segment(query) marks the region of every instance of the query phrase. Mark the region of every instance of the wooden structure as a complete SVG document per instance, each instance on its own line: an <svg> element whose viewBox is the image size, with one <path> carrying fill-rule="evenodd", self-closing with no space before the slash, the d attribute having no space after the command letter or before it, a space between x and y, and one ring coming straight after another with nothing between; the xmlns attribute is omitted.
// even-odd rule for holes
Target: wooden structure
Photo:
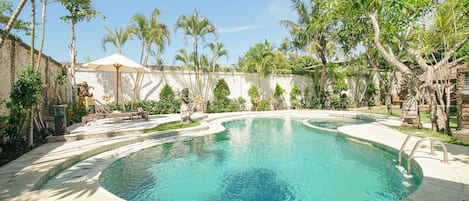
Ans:
<svg viewBox="0 0 469 201"><path fill-rule="evenodd" d="M453 134L453 139L469 142L469 68L463 69L458 69L457 88L457 115L457 123L458 123L456 131Z"/></svg>

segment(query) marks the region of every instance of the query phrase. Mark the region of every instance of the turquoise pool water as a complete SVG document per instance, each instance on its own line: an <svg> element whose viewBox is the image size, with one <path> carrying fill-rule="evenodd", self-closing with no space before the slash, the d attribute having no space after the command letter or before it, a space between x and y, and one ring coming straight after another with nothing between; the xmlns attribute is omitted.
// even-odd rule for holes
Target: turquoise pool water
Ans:
<svg viewBox="0 0 469 201"><path fill-rule="evenodd" d="M322 120L314 119L307 122L315 126L330 129L336 129L339 127L344 126L358 124L374 122L371 120L366 119L348 118L339 118L335 119Z"/></svg>
<svg viewBox="0 0 469 201"><path fill-rule="evenodd" d="M330 133L306 127L298 120L266 118L230 121L224 124L227 130L219 134L165 144L142 150L116 161L103 171L99 179L102 186L109 191L127 200L161 200L168 201L193 200L208 201L229 200L258 201L293 200L358 201L369 200L378 201L400 200L416 190L421 181L422 176L420 172L408 179L395 166L396 153L391 153L382 149L348 140L343 135Z"/></svg>

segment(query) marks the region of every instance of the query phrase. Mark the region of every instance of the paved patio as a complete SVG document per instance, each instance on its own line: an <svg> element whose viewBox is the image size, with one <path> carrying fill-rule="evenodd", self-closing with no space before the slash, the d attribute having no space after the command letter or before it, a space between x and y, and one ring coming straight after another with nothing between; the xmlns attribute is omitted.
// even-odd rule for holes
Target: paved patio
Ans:
<svg viewBox="0 0 469 201"><path fill-rule="evenodd" d="M0 200L122 200L100 186L98 180L100 172L110 164L119 158L142 149L171 141L182 140L199 136L217 133L223 130L221 122L232 119L247 117L275 116L286 118L335 118L339 116L357 116L359 112L345 111L330 111L310 110L292 111L251 112L215 114L203 114L197 113L192 117L206 117L201 125L196 127L163 132L143 133L142 130L153 127L159 124L179 120L180 115L162 115L152 116L149 121L137 121L117 123L113 123L108 120L99 120L88 125L69 128L70 134L57 140L69 140L47 143L0 168ZM422 168L424 179L418 190L405 199L411 201L416 200L435 201L446 200L453 201L469 200L469 147L446 144L449 153L449 163L442 163L442 151L438 148L435 156L428 155L429 146L421 147L417 153L415 159ZM390 148L399 149L407 136L396 130L400 123L398 119L375 115L376 122L364 124L340 127L339 131L353 139L357 139L363 142L375 142ZM408 154L419 138L412 137L404 153Z"/></svg>

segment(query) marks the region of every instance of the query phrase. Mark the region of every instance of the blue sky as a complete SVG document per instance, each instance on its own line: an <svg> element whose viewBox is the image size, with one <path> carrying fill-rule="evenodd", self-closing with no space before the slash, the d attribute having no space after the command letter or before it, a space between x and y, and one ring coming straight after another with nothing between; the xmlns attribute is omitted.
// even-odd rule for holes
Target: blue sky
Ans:
<svg viewBox="0 0 469 201"><path fill-rule="evenodd" d="M171 32L171 41L162 56L167 65L181 65L173 59L180 48L189 49L185 46L182 28L175 33L175 24L178 17L184 14L191 15L197 9L200 16L206 16L218 30L218 42L224 43L225 47L228 52L228 59L224 58L219 59L220 64L229 66L236 63L241 56L255 43L262 42L266 39L277 47L280 43L282 38L289 36L287 28L278 23L282 20L287 19L295 21L296 15L292 8L289 0L198 0L93 0L94 9L99 11L106 17L105 19L97 18L93 19L89 22L81 22L76 26L77 48L77 62L84 62L100 58L115 53L115 48L110 44L106 44L106 53L103 49L102 39L106 33L104 26L114 29L132 24L130 20L133 15L139 13L148 17L154 8L159 8L162 12L159 21L167 24ZM70 61L68 47L71 41L70 25L60 20L61 16L67 15L67 11L60 3L49 3L47 9L46 36L45 40L44 53L59 61ZM135 37L126 43L123 49L123 55L139 62L140 48L140 41ZM30 16L30 1L21 13L20 18L29 20ZM40 21L42 7L40 1L37 1L37 15L36 20ZM40 34L40 26L37 30L36 48L39 44ZM19 35L28 44L30 39L26 36L13 32L15 35ZM215 42L215 38L210 35L206 37L206 42ZM14 0L13 5L15 9L19 0ZM156 59L150 58L149 63L154 64Z"/></svg>

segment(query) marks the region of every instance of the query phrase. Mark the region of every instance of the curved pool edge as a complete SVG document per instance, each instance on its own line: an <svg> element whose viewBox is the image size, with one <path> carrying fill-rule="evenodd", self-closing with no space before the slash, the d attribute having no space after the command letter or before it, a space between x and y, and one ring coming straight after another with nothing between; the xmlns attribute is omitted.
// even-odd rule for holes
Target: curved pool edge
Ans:
<svg viewBox="0 0 469 201"><path fill-rule="evenodd" d="M429 155L430 151L427 144L425 148L419 147L415 155L414 160L420 167L423 175L422 182L417 190L404 199L406 201L419 201L421 200L430 201L451 200L458 201L469 199L469 176L468 171L469 165L468 160L469 148L456 145L445 144L448 148L454 150L448 152L449 159L449 163L442 163L443 153L440 149L436 152L436 156ZM338 131L348 136L369 142L375 143L388 148L399 151L407 135L402 133L397 130L401 121L391 120L378 120L377 122L339 127ZM422 138L412 137L404 150L404 154L409 154L418 140ZM362 132L365 130L373 130L373 133L367 132Z"/></svg>
<svg viewBox="0 0 469 201"><path fill-rule="evenodd" d="M437 158L423 154L419 154L415 159L422 169L424 177L421 185L417 190L404 200L463 200L469 198L468 193L469 173L466 171L469 167L467 160L469 147L456 147L464 154L450 155L450 163L446 164L440 163L441 153L437 151ZM98 180L100 172L116 159L132 153L125 146L121 148L119 156L119 148L108 151L89 158L90 160L101 155L102 158L107 159L96 165L84 179L77 183L69 183L58 187L28 192L10 200L22 200L27 197L30 200L104 200L123 200L101 187ZM206 130L194 133L189 133L171 137L173 141L176 140L217 133L224 130L222 123L226 121L245 118L258 117L304 118L332 118L336 115L362 115L362 113L346 111L334 111L306 110L296 111L287 110L285 111L253 112L227 113L221 114L209 114L209 117L202 122L209 128ZM398 150L407 135L398 132L393 126L398 125L400 122L394 119L382 118L378 118L376 122L358 125L340 127L338 130L342 133L349 136L385 145ZM135 151L157 145L146 141L128 145ZM140 145L143 144L148 143L145 147ZM413 141L419 140L416 137ZM160 143L168 142L163 140ZM414 143L412 141L409 146ZM365 130L369 132L362 132Z"/></svg>

